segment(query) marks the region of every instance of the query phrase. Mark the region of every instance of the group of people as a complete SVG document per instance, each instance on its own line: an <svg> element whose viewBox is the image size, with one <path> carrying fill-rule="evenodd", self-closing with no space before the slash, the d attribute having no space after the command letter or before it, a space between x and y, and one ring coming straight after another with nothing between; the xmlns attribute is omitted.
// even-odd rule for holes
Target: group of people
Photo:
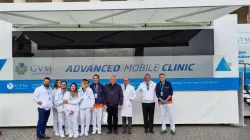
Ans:
<svg viewBox="0 0 250 140"><path fill-rule="evenodd" d="M159 81L157 84L150 79L150 75L146 74L143 81L136 90L129 82L130 81L129 77L124 77L124 83L120 85L116 83L116 76L114 75L110 77L110 82L104 86L99 81L99 75L95 74L93 78L94 83L90 85L88 79L82 79L81 86L78 90L77 83L71 83L69 90L67 90L67 81L56 80L53 89L50 88L50 78L48 77L44 78L44 82L42 86L36 88L34 92L34 100L37 104L38 108L38 115L39 115L36 134L37 136L37 140L44 139L49 139L50 137L45 134L46 126L52 108L53 116L53 128L56 136L65 137L67 134L69 137L88 136L91 118L92 120L93 129L92 134L102 134L101 128L103 111L107 111L108 115L107 121L108 125L108 130L107 134L112 134L110 133L118 134L118 110L121 109L121 112L123 128L122 133L132 134L132 118L133 114L132 103L136 97L136 93L141 93L142 109L144 121L144 125L145 133L154 133L153 127L155 104L155 97L157 97L161 112L162 129L161 134L167 133L166 125L167 113L168 113L170 124L170 130L171 134L175 135L175 127L173 113L173 103L172 99L173 93L173 89L171 83L167 81L164 74L159 75ZM81 127L79 135L78 124L79 117ZM64 132L63 126L65 126L65 130Z"/></svg>

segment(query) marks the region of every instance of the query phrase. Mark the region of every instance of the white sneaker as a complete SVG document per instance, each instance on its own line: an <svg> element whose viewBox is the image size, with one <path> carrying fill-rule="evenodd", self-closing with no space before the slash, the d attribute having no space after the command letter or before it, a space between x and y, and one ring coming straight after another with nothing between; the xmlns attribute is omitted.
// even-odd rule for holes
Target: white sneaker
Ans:
<svg viewBox="0 0 250 140"><path fill-rule="evenodd" d="M88 136L88 132L85 132L85 136L87 137Z"/></svg>
<svg viewBox="0 0 250 140"><path fill-rule="evenodd" d="M92 134L95 135L96 134L96 130L93 130Z"/></svg>
<svg viewBox="0 0 250 140"><path fill-rule="evenodd" d="M78 138L78 134L77 136L76 134L72 137L77 138Z"/></svg>
<svg viewBox="0 0 250 140"><path fill-rule="evenodd" d="M69 138L72 138L73 136L73 134L69 134Z"/></svg>
<svg viewBox="0 0 250 140"><path fill-rule="evenodd" d="M67 131L66 130L65 135L69 135L69 132Z"/></svg>
<svg viewBox="0 0 250 140"><path fill-rule="evenodd" d="M101 130L98 130L98 134L101 135L102 134Z"/></svg>
<svg viewBox="0 0 250 140"><path fill-rule="evenodd" d="M60 134L60 137L63 138L66 136L64 134Z"/></svg>
<svg viewBox="0 0 250 140"><path fill-rule="evenodd" d="M83 131L81 134L80 132L80 136L83 136L84 135Z"/></svg>
<svg viewBox="0 0 250 140"><path fill-rule="evenodd" d="M59 136L61 135L57 132L55 132L55 136Z"/></svg>

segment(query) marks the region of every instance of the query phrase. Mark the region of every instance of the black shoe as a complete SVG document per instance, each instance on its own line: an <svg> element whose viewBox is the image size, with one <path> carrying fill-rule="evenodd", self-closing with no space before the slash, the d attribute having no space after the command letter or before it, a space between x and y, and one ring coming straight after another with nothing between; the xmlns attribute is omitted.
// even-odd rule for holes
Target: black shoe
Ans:
<svg viewBox="0 0 250 140"><path fill-rule="evenodd" d="M118 129L114 130L114 134L116 134L117 136L118 132L117 130Z"/></svg>
<svg viewBox="0 0 250 140"><path fill-rule="evenodd" d="M45 139L50 139L50 137L44 134L43 135L42 134L40 138Z"/></svg>
<svg viewBox="0 0 250 140"><path fill-rule="evenodd" d="M152 133L154 133L153 129L150 129L150 133L154 134Z"/></svg>
<svg viewBox="0 0 250 140"><path fill-rule="evenodd" d="M112 132L112 130L108 130L107 134L111 134Z"/></svg>
<svg viewBox="0 0 250 140"><path fill-rule="evenodd" d="M143 132L148 133L149 132L148 129L144 129L146 130Z"/></svg>

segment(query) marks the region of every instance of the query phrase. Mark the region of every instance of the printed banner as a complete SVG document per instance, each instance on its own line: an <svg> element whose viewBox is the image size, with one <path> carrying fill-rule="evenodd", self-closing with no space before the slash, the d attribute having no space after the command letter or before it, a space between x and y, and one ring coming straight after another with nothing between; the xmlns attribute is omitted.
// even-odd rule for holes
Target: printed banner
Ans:
<svg viewBox="0 0 250 140"><path fill-rule="evenodd" d="M239 48L238 55L239 63L250 63L250 32L238 32L238 50ZM242 72L244 71L244 65L239 65L239 71ZM247 67L246 71L250 72L250 69L248 68Z"/></svg>
<svg viewBox="0 0 250 140"><path fill-rule="evenodd" d="M238 90L239 88L239 78L169 78L168 81L170 81L172 84L174 91L194 91L213 90ZM43 84L43 80L7 80L3 81L0 81L0 93L33 93L36 87L40 86ZM142 78L138 78L140 79L130 79L130 84L134 86L136 88L138 87L140 83L144 81ZM78 85L78 89L81 85L81 80L79 79L68 79L70 80L66 80L68 84L68 90L71 83L75 83ZM100 82L104 85L108 83L109 83L109 79L101 79ZM117 82L119 84L123 84L123 79L118 79ZM152 81L157 82L155 83L159 82L159 78L153 78ZM54 80L52 80L51 83L51 87L53 86ZM90 83L94 83L93 82L90 78Z"/></svg>
<svg viewBox="0 0 250 140"><path fill-rule="evenodd" d="M14 58L13 62L14 74L14 80L40 80L47 76L53 79L82 79L84 78L91 79L94 74L99 74L102 79L108 79L111 75L115 75L119 78L123 78L124 76L128 76L131 78L142 78L146 73L150 74L152 78L157 78L160 73L165 73L167 77L172 78L198 78L213 77L213 56L164 56L160 57L65 57L43 58Z"/></svg>

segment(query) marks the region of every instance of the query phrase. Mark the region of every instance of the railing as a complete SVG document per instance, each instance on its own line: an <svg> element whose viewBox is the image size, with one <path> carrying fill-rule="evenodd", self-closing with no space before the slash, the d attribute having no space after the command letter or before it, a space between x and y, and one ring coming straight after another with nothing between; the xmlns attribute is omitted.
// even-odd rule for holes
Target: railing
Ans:
<svg viewBox="0 0 250 140"><path fill-rule="evenodd" d="M103 1L127 1L125 0L0 0L0 3L13 3L28 2L26 3L33 2L88 2Z"/></svg>

